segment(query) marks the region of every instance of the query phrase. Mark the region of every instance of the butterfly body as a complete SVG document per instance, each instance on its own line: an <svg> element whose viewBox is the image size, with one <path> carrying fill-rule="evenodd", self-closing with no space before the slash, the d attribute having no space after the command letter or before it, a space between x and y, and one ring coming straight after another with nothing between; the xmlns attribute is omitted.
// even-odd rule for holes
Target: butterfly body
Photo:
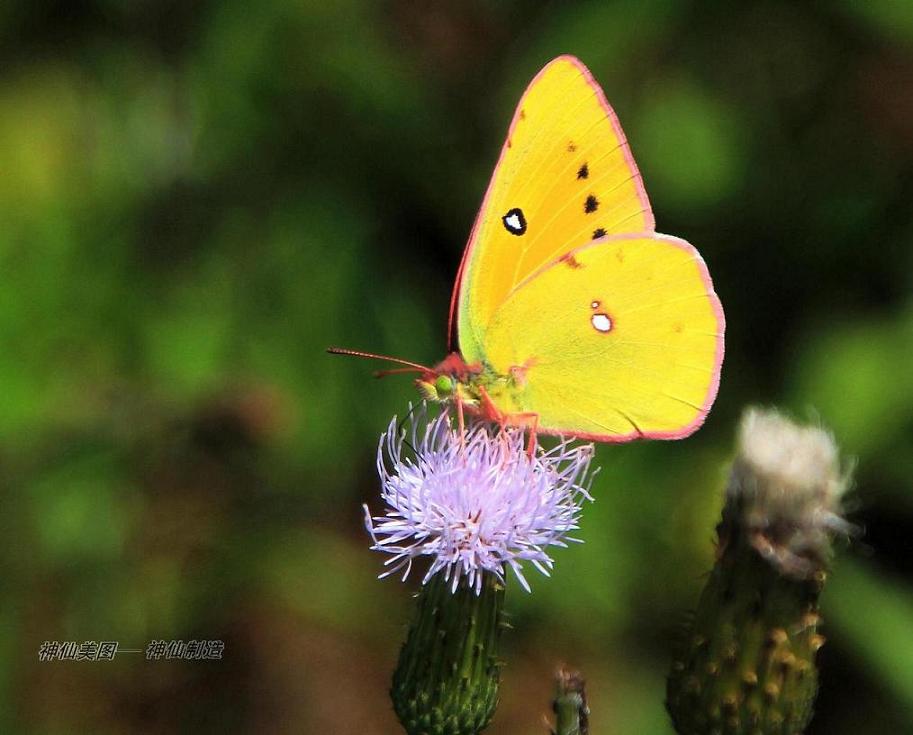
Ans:
<svg viewBox="0 0 913 735"><path fill-rule="evenodd" d="M425 399L447 402L499 423L525 426L542 433L570 435L608 442L645 438L684 438L700 426L716 397L723 354L724 316L704 261L690 243L656 232L652 210L629 146L617 118L588 70L575 58L564 55L547 64L531 82L520 101L465 250L451 299L450 334L458 337L459 349L432 369L408 363L421 374L416 384Z"/></svg>

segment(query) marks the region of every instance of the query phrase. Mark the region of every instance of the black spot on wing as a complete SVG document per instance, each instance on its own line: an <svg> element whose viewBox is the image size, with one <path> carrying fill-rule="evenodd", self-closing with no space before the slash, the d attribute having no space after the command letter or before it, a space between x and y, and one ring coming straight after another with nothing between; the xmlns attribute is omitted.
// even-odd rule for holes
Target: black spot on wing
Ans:
<svg viewBox="0 0 913 735"><path fill-rule="evenodd" d="M583 163L579 169L577 173L577 180L583 179L587 179L589 174L588 165L587 163Z"/></svg>
<svg viewBox="0 0 913 735"><path fill-rule="evenodd" d="M584 205L584 212L588 214L594 212L598 209L599 203L597 199L594 195L590 194L586 199Z"/></svg>
<svg viewBox="0 0 913 735"><path fill-rule="evenodd" d="M593 240L598 239L606 236L606 230L603 228L597 228L593 233Z"/></svg>
<svg viewBox="0 0 913 735"><path fill-rule="evenodd" d="M574 152L578 149L577 148L576 144L572 141L571 140L568 144L567 149L568 152Z"/></svg>

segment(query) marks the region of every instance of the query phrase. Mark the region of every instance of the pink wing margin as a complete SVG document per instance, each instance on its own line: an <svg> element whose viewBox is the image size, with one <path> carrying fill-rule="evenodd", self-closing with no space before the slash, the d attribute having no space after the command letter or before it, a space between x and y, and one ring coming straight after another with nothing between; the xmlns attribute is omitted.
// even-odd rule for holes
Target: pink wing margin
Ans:
<svg viewBox="0 0 913 735"><path fill-rule="evenodd" d="M458 342L457 327L457 311L459 298L465 273L465 268L474 245L483 214L486 210L497 174L509 148L508 143L512 136L518 120L519 111L526 96L552 65L563 62L570 63L578 69L587 83L592 89L611 124L614 132L622 144L625 160L634 177L637 195L645 215L646 230L653 231L655 227L655 218L638 168L617 116L608 102L602 89L589 70L581 61L572 55L564 54L554 59L543 67L527 86L517 106L498 160L491 178L462 256L452 291L448 317L448 352L454 351Z"/></svg>

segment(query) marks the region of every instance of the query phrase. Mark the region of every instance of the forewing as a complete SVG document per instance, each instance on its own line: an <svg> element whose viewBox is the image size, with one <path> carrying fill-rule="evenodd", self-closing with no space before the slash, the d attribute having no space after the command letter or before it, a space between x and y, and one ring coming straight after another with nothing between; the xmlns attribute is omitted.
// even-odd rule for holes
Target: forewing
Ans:
<svg viewBox="0 0 913 735"><path fill-rule="evenodd" d="M456 310L460 348L468 362L484 360L491 337L488 332L493 316L517 285L562 254L570 243L577 244L615 233L652 231L655 222L631 151L616 117L597 83L583 64L574 57L562 56L549 63L532 81L520 101L464 255L451 304L451 324Z"/></svg>

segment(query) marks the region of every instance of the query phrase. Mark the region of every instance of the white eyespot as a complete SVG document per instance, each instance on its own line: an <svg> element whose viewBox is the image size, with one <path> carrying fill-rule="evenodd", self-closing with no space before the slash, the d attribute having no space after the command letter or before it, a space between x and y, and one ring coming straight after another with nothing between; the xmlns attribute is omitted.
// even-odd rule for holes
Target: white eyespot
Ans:
<svg viewBox="0 0 913 735"><path fill-rule="evenodd" d="M515 207L510 210L502 217L502 221L506 230L513 235L523 235L526 231L527 223L524 215L521 209Z"/></svg>
<svg viewBox="0 0 913 735"><path fill-rule="evenodd" d="M608 315L603 313L599 313L592 315L591 322L594 328L599 332L606 333L612 329L612 322Z"/></svg>
<svg viewBox="0 0 913 735"><path fill-rule="evenodd" d="M591 308L595 309L598 308L600 302L595 300L591 302Z"/></svg>

